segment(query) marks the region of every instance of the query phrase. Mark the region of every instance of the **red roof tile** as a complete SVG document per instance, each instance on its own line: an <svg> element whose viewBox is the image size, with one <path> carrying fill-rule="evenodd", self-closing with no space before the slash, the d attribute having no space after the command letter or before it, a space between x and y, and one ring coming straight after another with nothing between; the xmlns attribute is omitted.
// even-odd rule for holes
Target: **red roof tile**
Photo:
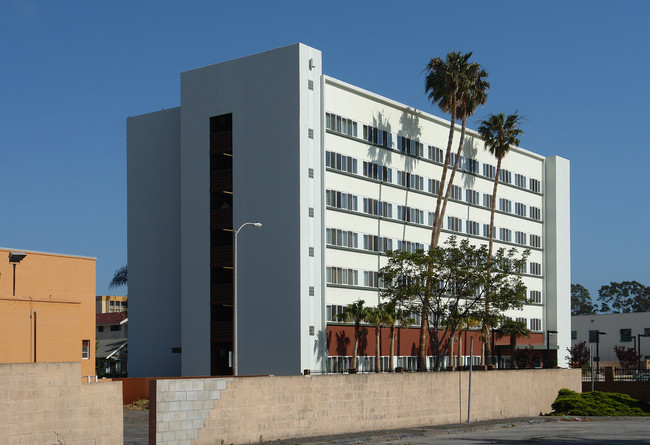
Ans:
<svg viewBox="0 0 650 445"><path fill-rule="evenodd" d="M127 312L116 312L114 313L104 313L96 314L96 325L114 325L119 324L123 321L127 319Z"/></svg>

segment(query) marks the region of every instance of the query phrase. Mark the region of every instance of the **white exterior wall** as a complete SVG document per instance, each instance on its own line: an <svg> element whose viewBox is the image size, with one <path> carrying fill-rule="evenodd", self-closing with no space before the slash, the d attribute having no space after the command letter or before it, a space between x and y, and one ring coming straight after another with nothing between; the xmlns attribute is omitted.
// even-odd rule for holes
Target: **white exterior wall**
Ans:
<svg viewBox="0 0 650 445"><path fill-rule="evenodd" d="M618 361L613 347L616 345L630 347L634 346L635 341L621 341L620 329L631 329L631 336L638 339L637 334L650 335L650 312L640 312L638 313L583 315L571 316L571 328L576 334L576 339L571 340L571 346L584 340L592 349L592 354L596 357L596 343L589 343L589 330L596 330L607 333L600 336L599 347L600 361ZM650 337L640 337L640 347L637 343L637 349L644 359L650 359Z"/></svg>
<svg viewBox="0 0 650 445"><path fill-rule="evenodd" d="M129 118L127 122L127 182L128 186L127 207L128 231L129 303L130 334L129 343L129 375L134 377L149 376L178 376L181 371L181 354L172 353L172 348L181 347L180 236L180 108L173 109Z"/></svg>

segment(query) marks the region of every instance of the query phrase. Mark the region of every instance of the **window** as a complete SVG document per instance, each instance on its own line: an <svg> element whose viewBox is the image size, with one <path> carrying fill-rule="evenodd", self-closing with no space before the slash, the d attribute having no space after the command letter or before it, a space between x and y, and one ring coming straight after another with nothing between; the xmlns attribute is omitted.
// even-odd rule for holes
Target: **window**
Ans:
<svg viewBox="0 0 650 445"><path fill-rule="evenodd" d="M373 288L381 287L379 273L375 271L364 271L364 286L369 287L375 287Z"/></svg>
<svg viewBox="0 0 650 445"><path fill-rule="evenodd" d="M438 180L432 179L428 179L428 192L434 194L439 194L440 185L440 181Z"/></svg>
<svg viewBox="0 0 650 445"><path fill-rule="evenodd" d="M308 212L308 216L310 217L314 217L314 208L310 207Z"/></svg>
<svg viewBox="0 0 650 445"><path fill-rule="evenodd" d="M479 192L473 190L467 189L466 190L466 201L469 203L477 205L479 204Z"/></svg>
<svg viewBox="0 0 650 445"><path fill-rule="evenodd" d="M599 338L598 332L600 331L596 330L589 330L589 341L590 343L594 343L598 342L598 336Z"/></svg>
<svg viewBox="0 0 650 445"><path fill-rule="evenodd" d="M309 286L309 296L312 297L314 296L315 290L314 291L314 286Z"/></svg>
<svg viewBox="0 0 650 445"><path fill-rule="evenodd" d="M111 325L110 327L110 331L113 332L119 332L121 327L120 325Z"/></svg>
<svg viewBox="0 0 650 445"><path fill-rule="evenodd" d="M539 263L531 262L529 268L530 274L538 276L541 276L541 264Z"/></svg>
<svg viewBox="0 0 650 445"><path fill-rule="evenodd" d="M530 237L530 245L533 247L537 247L537 248L541 247L541 238L540 236L531 234Z"/></svg>
<svg viewBox="0 0 650 445"><path fill-rule="evenodd" d="M530 321L530 330L533 331L541 331L541 319L535 318L531 318Z"/></svg>
<svg viewBox="0 0 650 445"><path fill-rule="evenodd" d="M520 174L515 174L515 185L522 188L526 188L526 177Z"/></svg>
<svg viewBox="0 0 650 445"><path fill-rule="evenodd" d="M650 337L650 328L644 328L644 335Z"/></svg>
<svg viewBox="0 0 650 445"><path fill-rule="evenodd" d="M500 182L508 184L512 184L511 176L511 172L507 170L502 169L499 174L499 178Z"/></svg>
<svg viewBox="0 0 650 445"><path fill-rule="evenodd" d="M527 236L526 233L517 231L515 231L515 243L522 245L526 245L527 244L526 241Z"/></svg>
<svg viewBox="0 0 650 445"><path fill-rule="evenodd" d="M479 233L479 224L480 223L468 220L466 222L466 230L467 234L474 235L478 235Z"/></svg>
<svg viewBox="0 0 650 445"><path fill-rule="evenodd" d="M419 190L424 190L424 178L418 175L417 175L402 171L397 171L397 184L402 186Z"/></svg>
<svg viewBox="0 0 650 445"><path fill-rule="evenodd" d="M379 145L388 148L392 148L392 133L382 130L371 126L365 125L363 127L363 139L371 143Z"/></svg>
<svg viewBox="0 0 650 445"><path fill-rule="evenodd" d="M353 285L358 285L358 270L336 267L326 267L326 279L328 283L336 284Z"/></svg>
<svg viewBox="0 0 650 445"><path fill-rule="evenodd" d="M623 342L631 342L632 340L632 338L631 329L620 329L620 341Z"/></svg>
<svg viewBox="0 0 650 445"><path fill-rule="evenodd" d="M337 153L333 152L326 151L326 167L338 170L356 174L357 172L357 160L349 156L342 155Z"/></svg>
<svg viewBox="0 0 650 445"><path fill-rule="evenodd" d="M329 130L340 133L345 134L349 136L357 137L357 123L349 119L343 118L334 114L326 113L326 128Z"/></svg>
<svg viewBox="0 0 650 445"><path fill-rule="evenodd" d="M539 193L541 189L541 182L538 180L534 179L530 179L529 183L529 187L531 191Z"/></svg>
<svg viewBox="0 0 650 445"><path fill-rule="evenodd" d="M403 136L397 136L397 145L398 143L397 149L405 153L415 156L423 156L423 143L407 138Z"/></svg>
<svg viewBox="0 0 650 445"><path fill-rule="evenodd" d="M516 320L518 322L520 322L524 324L524 326L528 327L527 319L523 317L517 317Z"/></svg>
<svg viewBox="0 0 650 445"><path fill-rule="evenodd" d="M488 224L483 224L483 236L487 238L491 237L490 236L490 225ZM496 233L497 230L495 226L493 233L493 238Z"/></svg>
<svg viewBox="0 0 650 445"><path fill-rule="evenodd" d="M490 179L494 179L496 175L496 168L492 165L483 163L483 176Z"/></svg>
<svg viewBox="0 0 650 445"><path fill-rule="evenodd" d="M309 247L309 255L310 257L314 257L314 247Z"/></svg>
<svg viewBox="0 0 650 445"><path fill-rule="evenodd" d="M424 246L423 244L414 242L398 240L398 250L401 251L413 253L417 250L424 250Z"/></svg>
<svg viewBox="0 0 650 445"><path fill-rule="evenodd" d="M382 181L388 182L392 182L392 169L390 168L373 163L364 161L363 164L363 175L370 178L375 179Z"/></svg>
<svg viewBox="0 0 650 445"><path fill-rule="evenodd" d="M343 313L344 306L340 305L327 305L326 310L327 321L341 321L337 319L337 315Z"/></svg>
<svg viewBox="0 0 650 445"><path fill-rule="evenodd" d="M367 250L376 251L380 251L385 252L392 249L392 239L373 235L363 235L364 239L364 244L363 248Z"/></svg>
<svg viewBox="0 0 650 445"><path fill-rule="evenodd" d="M572 330L571 333L571 340L577 340L577 332L576 330Z"/></svg>
<svg viewBox="0 0 650 445"><path fill-rule="evenodd" d="M537 220L541 220L541 209L540 209L536 207L530 206L530 218Z"/></svg>
<svg viewBox="0 0 650 445"><path fill-rule="evenodd" d="M448 229L457 232L462 232L462 222L460 218L449 216L448 219Z"/></svg>
<svg viewBox="0 0 650 445"><path fill-rule="evenodd" d="M350 231L340 230L341 229L326 228L326 242L327 244L345 247L356 248L358 247L358 234Z"/></svg>
<svg viewBox="0 0 650 445"><path fill-rule="evenodd" d="M500 236L500 240L503 241L507 242L511 242L511 235L512 233L510 229L504 228L500 228L499 230Z"/></svg>
<svg viewBox="0 0 650 445"><path fill-rule="evenodd" d="M89 359L90 344L90 340L82 340L82 359Z"/></svg>
<svg viewBox="0 0 650 445"><path fill-rule="evenodd" d="M526 217L526 205L521 203L517 203L516 201L515 206L515 214L521 216Z"/></svg>
<svg viewBox="0 0 650 445"><path fill-rule="evenodd" d="M451 199L458 200L462 200L462 190L461 186L451 185L450 196Z"/></svg>
<svg viewBox="0 0 650 445"><path fill-rule="evenodd" d="M489 208L491 208L492 204L492 195L488 194L483 194L483 206Z"/></svg>
<svg viewBox="0 0 650 445"><path fill-rule="evenodd" d="M529 292L529 302L535 304L541 304L542 302L541 295L541 291L538 291L532 290L530 291Z"/></svg>
<svg viewBox="0 0 650 445"><path fill-rule="evenodd" d="M102 326L98 326L97 329L98 332L103 332L103 328L105 327Z"/></svg>
<svg viewBox="0 0 650 445"><path fill-rule="evenodd" d="M326 195L327 205L333 207L357 211L357 197L354 195L340 192L332 190L327 190Z"/></svg>
<svg viewBox="0 0 650 445"><path fill-rule="evenodd" d="M443 150L437 147L433 146L428 146L428 159L438 163L443 163L444 159Z"/></svg>
<svg viewBox="0 0 650 445"><path fill-rule="evenodd" d="M479 162L474 159L469 158L465 158L465 171L472 173L478 174L479 172Z"/></svg>
<svg viewBox="0 0 650 445"><path fill-rule="evenodd" d="M499 198L499 210L503 211L504 212L511 212L512 210L512 203L510 200L503 198Z"/></svg>
<svg viewBox="0 0 650 445"><path fill-rule="evenodd" d="M308 171L308 177L310 178L314 178L314 170L313 168L309 168Z"/></svg>
<svg viewBox="0 0 650 445"><path fill-rule="evenodd" d="M424 212L418 209L397 205L397 219L407 222L410 222L418 224L425 224L424 219Z"/></svg>

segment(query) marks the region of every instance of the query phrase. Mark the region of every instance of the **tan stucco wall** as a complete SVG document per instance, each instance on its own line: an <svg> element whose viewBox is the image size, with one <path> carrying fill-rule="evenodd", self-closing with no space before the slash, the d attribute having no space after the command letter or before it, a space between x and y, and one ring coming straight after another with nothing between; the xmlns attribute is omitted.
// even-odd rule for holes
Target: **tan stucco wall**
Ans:
<svg viewBox="0 0 650 445"><path fill-rule="evenodd" d="M0 249L0 363L22 363L34 361L34 324L33 311L37 311L36 348L36 362L81 361L81 375L95 375L95 277L96 259L11 249ZM27 255L16 267L16 297L13 296L13 267L8 258L10 251L24 251ZM82 340L89 340L89 359L82 359Z"/></svg>
<svg viewBox="0 0 650 445"><path fill-rule="evenodd" d="M81 383L79 378L80 370L80 362L67 363L48 363L0 364L0 443L12 445L26 444L87 443L111 445L123 443L123 426L121 382Z"/></svg>
<svg viewBox="0 0 650 445"><path fill-rule="evenodd" d="M156 392L156 443L198 444L229 443L250 443L280 439L463 422L467 421L467 404L468 372L421 373L276 377L221 378L186 380L158 380ZM539 415L550 411L559 389L566 388L581 392L580 370L553 369L547 370L485 371L472 373L472 421Z"/></svg>

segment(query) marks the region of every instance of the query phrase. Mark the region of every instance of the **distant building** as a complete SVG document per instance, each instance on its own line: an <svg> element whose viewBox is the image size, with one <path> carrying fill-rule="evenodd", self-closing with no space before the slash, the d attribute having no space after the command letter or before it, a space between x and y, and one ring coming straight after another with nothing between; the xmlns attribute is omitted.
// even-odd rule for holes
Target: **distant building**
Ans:
<svg viewBox="0 0 650 445"><path fill-rule="evenodd" d="M592 348L592 356L596 358L596 350L597 344L601 362L618 362L614 349L614 345L630 347L636 347L643 360L650 360L650 312L637 312L633 313L624 313L589 315L576 315L571 317L571 345L584 341Z"/></svg>
<svg viewBox="0 0 650 445"><path fill-rule="evenodd" d="M238 302L237 333L239 374L299 374L305 369L323 371L350 367L352 326L339 323L335 317L348 304L362 298L369 307L380 303L379 269L387 262L386 250L428 249L450 123L446 120L328 76L322 72L325 61L319 49L297 44L180 73L180 106L127 119L128 251L131 332L131 376L232 374L233 327L233 232L247 222L262 222L261 230L245 227L238 237ZM515 146L503 160L495 219L495 248L531 249L523 277L528 293L525 308L505 314L524 322L533 334L525 341L544 350L547 337L552 351L570 346L570 162L558 156L545 156ZM453 234L476 244L487 244L496 163L475 131L468 129L443 226L442 243ZM418 328L401 329L395 364L409 369L414 367L418 342ZM359 370L372 370L374 346L362 347ZM388 362L388 345L384 341L383 364ZM566 365L560 353L559 365ZM369 334L367 344L375 344Z"/></svg>
<svg viewBox="0 0 650 445"><path fill-rule="evenodd" d="M112 313L101 313L96 315L97 337L97 350L96 354L97 370L97 374L101 377L125 377L128 371L127 365L128 361L128 318L126 312L114 312Z"/></svg>
<svg viewBox="0 0 650 445"><path fill-rule="evenodd" d="M128 296L102 295L100 296L96 296L96 314L105 313L124 312L128 310Z"/></svg>
<svg viewBox="0 0 650 445"><path fill-rule="evenodd" d="M0 248L0 363L59 362L81 361L81 372L83 376L95 375L95 294L96 258Z"/></svg>

